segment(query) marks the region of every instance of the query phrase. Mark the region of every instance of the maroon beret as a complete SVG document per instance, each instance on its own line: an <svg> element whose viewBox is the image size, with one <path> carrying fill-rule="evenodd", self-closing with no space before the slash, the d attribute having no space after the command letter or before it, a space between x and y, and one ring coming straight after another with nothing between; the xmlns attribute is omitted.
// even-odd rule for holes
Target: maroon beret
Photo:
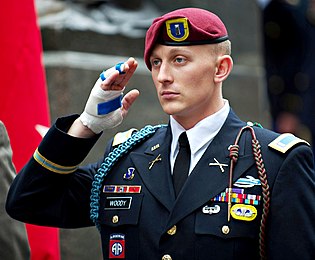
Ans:
<svg viewBox="0 0 315 260"><path fill-rule="evenodd" d="M182 46L206 44L210 44L222 42L228 39L228 34L225 26L218 16L206 10L197 8L186 8L173 11L155 19L152 23L146 34L144 57L145 62L150 71L151 70L150 57L152 51L156 43L172 46Z"/></svg>

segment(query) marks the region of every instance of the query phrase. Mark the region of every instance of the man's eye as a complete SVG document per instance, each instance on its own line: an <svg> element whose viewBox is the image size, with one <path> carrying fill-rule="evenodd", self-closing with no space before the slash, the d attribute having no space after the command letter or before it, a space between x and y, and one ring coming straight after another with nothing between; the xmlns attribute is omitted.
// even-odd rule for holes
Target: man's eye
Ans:
<svg viewBox="0 0 315 260"><path fill-rule="evenodd" d="M186 60L182 57L176 57L175 62L178 63L184 63L185 61Z"/></svg>
<svg viewBox="0 0 315 260"><path fill-rule="evenodd" d="M156 59L155 59L151 61L152 66L158 66L160 64L160 60Z"/></svg>

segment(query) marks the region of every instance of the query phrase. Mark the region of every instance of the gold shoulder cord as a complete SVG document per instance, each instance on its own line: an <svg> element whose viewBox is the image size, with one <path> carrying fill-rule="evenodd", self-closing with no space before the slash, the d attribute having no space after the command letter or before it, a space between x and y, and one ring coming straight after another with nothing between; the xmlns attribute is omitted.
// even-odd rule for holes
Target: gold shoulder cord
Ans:
<svg viewBox="0 0 315 260"><path fill-rule="evenodd" d="M239 148L238 144L241 136L246 130L250 131L252 138L252 149L256 165L258 172L258 176L261 183L262 188L263 200L263 211L260 226L259 240L259 244L260 258L263 260L267 259L266 254L266 250L265 233L266 223L269 211L270 201L270 194L266 171L265 168L262 156L259 142L256 138L255 132L252 126L244 126L239 132L236 139L234 144L230 146L230 166L229 177L228 200L228 221L230 221L231 205L231 197L233 181L233 171L238 159Z"/></svg>

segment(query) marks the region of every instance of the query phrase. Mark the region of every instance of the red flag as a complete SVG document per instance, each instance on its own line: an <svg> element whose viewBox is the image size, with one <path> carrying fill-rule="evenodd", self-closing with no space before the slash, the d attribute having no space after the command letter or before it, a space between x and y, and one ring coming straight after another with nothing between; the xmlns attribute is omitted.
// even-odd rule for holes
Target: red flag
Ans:
<svg viewBox="0 0 315 260"><path fill-rule="evenodd" d="M34 4L34 0L25 0L23 1L2 1L0 11L0 36L1 34L0 46L0 118L4 123L7 129L11 142L13 153L13 161L18 172L32 155L42 138L41 134L35 129L36 125L48 127L50 123L48 102L44 70L42 62L42 44ZM59 230L55 228L42 227L30 225L26 225L28 234L31 251L31 260L60 260L59 237Z"/></svg>

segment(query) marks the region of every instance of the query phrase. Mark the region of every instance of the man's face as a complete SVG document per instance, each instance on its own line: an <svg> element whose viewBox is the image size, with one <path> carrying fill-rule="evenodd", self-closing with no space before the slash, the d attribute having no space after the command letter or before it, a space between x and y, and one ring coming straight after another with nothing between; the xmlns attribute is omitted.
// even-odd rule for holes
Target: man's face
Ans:
<svg viewBox="0 0 315 260"><path fill-rule="evenodd" d="M179 46L167 46L158 44L154 49L151 55L150 60L152 67L152 76L160 103L163 109L167 114L172 115L181 125L191 127L204 118L216 112L221 101L221 87L214 83L214 76L217 70L216 66L217 60L212 50L213 46L209 45Z"/></svg>

